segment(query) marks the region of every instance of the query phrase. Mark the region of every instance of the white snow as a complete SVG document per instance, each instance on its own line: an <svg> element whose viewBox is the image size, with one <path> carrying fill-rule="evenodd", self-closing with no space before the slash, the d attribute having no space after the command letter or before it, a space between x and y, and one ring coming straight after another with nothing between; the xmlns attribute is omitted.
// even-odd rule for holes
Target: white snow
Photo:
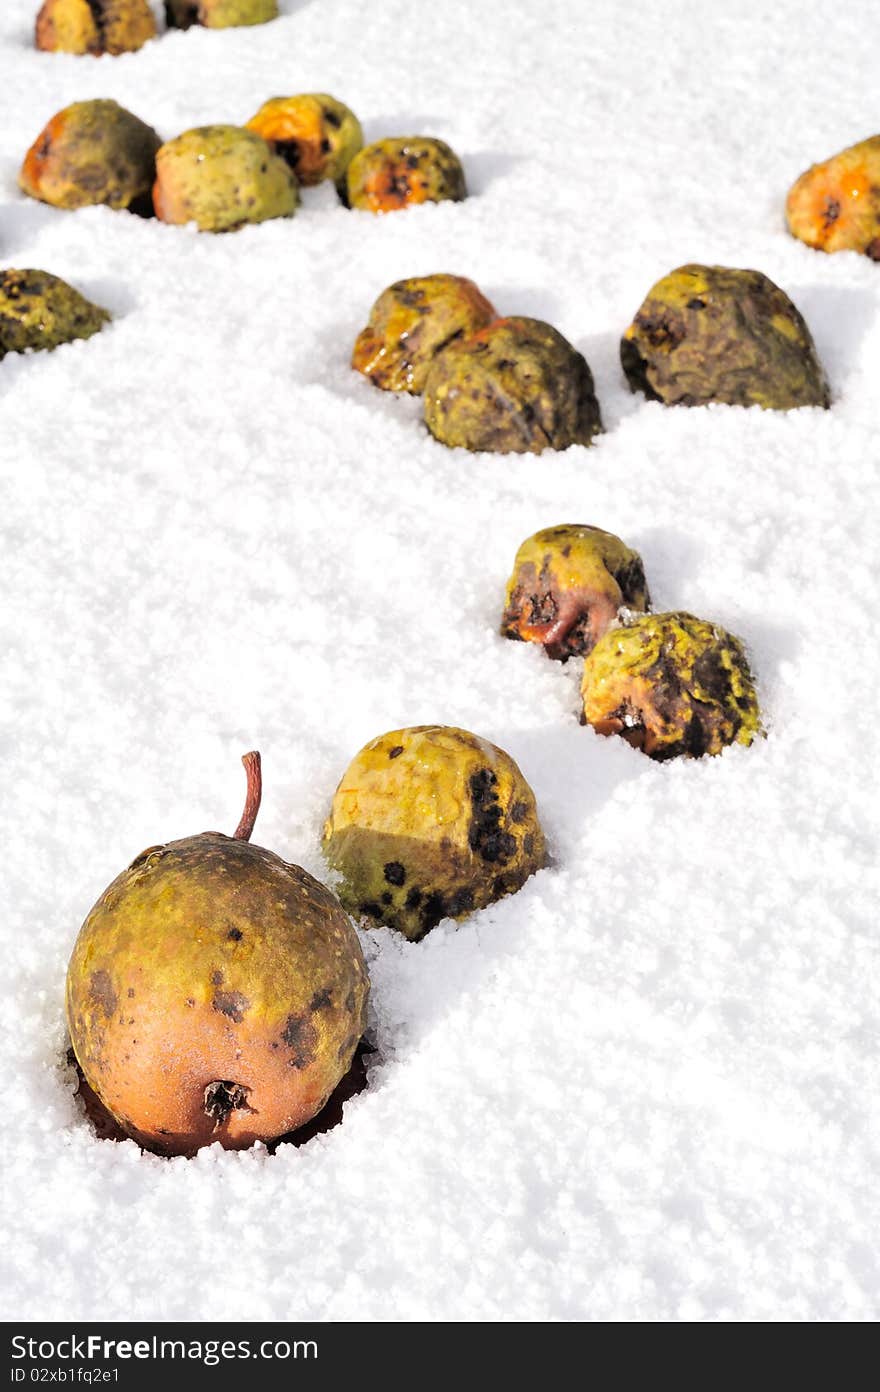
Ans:
<svg viewBox="0 0 880 1392"><path fill-rule="evenodd" d="M114 324L93 340L6 361L0 367L4 816L4 1306L6 1318L428 1320L873 1320L880 1314L876 809L880 266L850 253L824 257L788 237L781 214L786 188L807 165L877 130L875 5L753 0L732 3L486 0L282 3L283 18L262 28L164 35L137 54L97 60L35 53L29 41L37 0L7 0L0 15L0 265L49 269L113 311ZM322 876L319 833L336 781L360 745L388 728L433 721L466 726L509 750L533 785L556 862L516 895L413 946L384 930L366 933L378 1053L367 1090L348 1104L343 1125L302 1147L166 1161L93 1137L64 1062L63 981L78 926L104 885L146 845L238 821L244 750L262 750L266 793L255 839ZM216 238L97 208L67 214L25 199L15 183L22 156L51 114L73 100L112 95L168 138L200 122L247 119L267 96L313 90L337 94L361 116L367 135L428 133L445 139L463 156L473 197L381 217L343 211L327 188L305 195L299 215ZM710 760L659 765L576 724L578 671L496 635L504 584L520 541L557 522L593 522L641 551L657 608L683 607L744 637L758 675L769 739ZM449 452L426 436L417 400L391 399L348 369L351 341L388 282L439 270L472 276L502 311L547 317L588 357L608 430L596 448L513 458ZM688 260L761 269L790 293L807 318L833 385L833 409L782 414L720 407L672 411L630 395L617 364L617 340L655 279Z"/></svg>

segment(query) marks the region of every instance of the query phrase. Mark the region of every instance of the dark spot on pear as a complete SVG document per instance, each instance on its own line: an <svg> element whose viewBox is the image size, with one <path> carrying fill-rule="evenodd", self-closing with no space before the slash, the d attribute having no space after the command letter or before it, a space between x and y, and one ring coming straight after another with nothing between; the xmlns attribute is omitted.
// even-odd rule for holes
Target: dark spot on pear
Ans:
<svg viewBox="0 0 880 1392"><path fill-rule="evenodd" d="M447 916L447 911L443 897L439 892L433 892L427 896L421 908L420 916L422 932L426 933L439 924L442 919Z"/></svg>
<svg viewBox="0 0 880 1392"><path fill-rule="evenodd" d="M511 859L516 851L516 840L510 833L502 830L503 811L498 800L497 778L490 768L482 768L469 778L469 789L472 805L472 812L468 836L470 849L488 863L502 863Z"/></svg>
<svg viewBox="0 0 880 1392"><path fill-rule="evenodd" d="M303 1069L313 1062L318 1041L318 1032L307 1015L296 1015L290 1014L288 1018L281 1038L291 1051L290 1066Z"/></svg>
<svg viewBox="0 0 880 1392"><path fill-rule="evenodd" d="M468 888L462 888L455 891L448 899L446 903L446 913L451 917L457 917L473 909L473 892Z"/></svg>
<svg viewBox="0 0 880 1392"><path fill-rule="evenodd" d="M92 973L90 978L89 997L91 1003L100 1009L107 1020L112 1019L117 1006L117 996L109 973L102 969Z"/></svg>
<svg viewBox="0 0 880 1392"><path fill-rule="evenodd" d="M723 705L729 702L732 691L731 674L725 666L720 652L714 647L701 653L694 664L693 673L696 680L704 689L711 700Z"/></svg>
<svg viewBox="0 0 880 1392"><path fill-rule="evenodd" d="M227 1016L236 1023L240 1023L249 1009L251 1004L250 1000L240 992L218 992L213 996L212 1005L214 1010Z"/></svg>

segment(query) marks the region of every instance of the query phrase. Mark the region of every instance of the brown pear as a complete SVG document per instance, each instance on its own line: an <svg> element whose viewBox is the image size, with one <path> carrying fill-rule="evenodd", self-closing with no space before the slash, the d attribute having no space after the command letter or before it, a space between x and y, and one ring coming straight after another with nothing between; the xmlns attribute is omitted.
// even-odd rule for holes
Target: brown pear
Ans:
<svg viewBox="0 0 880 1392"><path fill-rule="evenodd" d="M86 1081L126 1133L145 1147L166 1154L191 1154L214 1141L236 1150L295 1131L318 1113L349 1068L365 1025L368 977L357 935L334 895L304 870L249 842L261 795L259 754L245 755L249 793L241 822L233 837L214 831L151 847L137 856L100 897L83 924L70 962L67 981L67 1016L73 1047Z"/></svg>

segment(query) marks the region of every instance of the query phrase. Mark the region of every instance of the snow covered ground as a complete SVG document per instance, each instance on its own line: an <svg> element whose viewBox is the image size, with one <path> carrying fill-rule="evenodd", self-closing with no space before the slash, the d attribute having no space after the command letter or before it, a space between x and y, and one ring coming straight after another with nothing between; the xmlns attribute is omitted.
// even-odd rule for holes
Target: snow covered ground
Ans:
<svg viewBox="0 0 880 1392"><path fill-rule="evenodd" d="M0 366L3 594L5 1180L4 1309L7 1318L869 1320L880 1314L876 745L880 266L848 253L826 258L788 237L782 223L784 192L804 167L877 130L875 6L869 2L651 0L637 7L608 0L422 0L281 0L282 19L259 29L166 34L137 54L98 60L39 54L29 46L37 0L7 0L0 15L0 266L39 267L66 277L115 315L100 337ZM534 788L556 862L516 895L413 946L383 930L362 934L372 976L376 1054L368 1089L348 1104L343 1125L302 1147L166 1161L93 1137L64 1064L63 982L79 922L106 883L146 845L237 822L245 749L262 750L266 793L255 839L324 876L318 835L338 777L363 742L391 727L435 721L472 728L511 752ZM473 197L380 218L342 210L327 187L305 195L299 216L216 238L97 208L69 214L26 200L15 184L23 154L53 111L78 98L113 96L168 137L201 122L246 120L268 95L324 89L353 106L368 134L438 134L463 156ZM577 671L496 636L504 585L517 545L536 528L585 521L616 532L642 553L657 608L684 607L743 636L757 673L770 738L711 760L661 765L577 725ZM350 346L374 298L391 280L439 270L472 276L501 310L547 317L587 355L608 429L596 448L514 458L449 452L425 434L418 401L391 399L349 371ZM805 313L833 385L833 409L782 414L721 407L672 411L630 395L617 364L618 337L658 276L691 259L764 270Z"/></svg>

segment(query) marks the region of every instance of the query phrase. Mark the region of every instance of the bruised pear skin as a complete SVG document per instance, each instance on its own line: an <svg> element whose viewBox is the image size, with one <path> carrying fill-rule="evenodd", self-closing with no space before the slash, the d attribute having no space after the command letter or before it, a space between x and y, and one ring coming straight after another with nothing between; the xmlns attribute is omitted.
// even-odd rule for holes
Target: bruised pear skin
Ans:
<svg viewBox="0 0 880 1392"><path fill-rule="evenodd" d="M806 406L828 407L830 400L828 385L808 327L789 297L766 276L757 271L687 264L655 283L621 341L621 363L632 390L669 405L697 406L711 402L785 410Z"/></svg>
<svg viewBox="0 0 880 1392"><path fill-rule="evenodd" d="M809 246L830 253L847 250L858 252L880 262L880 135L875 135L846 148L827 160L811 167L798 178L786 197L786 218L789 231Z"/></svg>
<svg viewBox="0 0 880 1392"><path fill-rule="evenodd" d="M414 136L383 139L366 146L355 155L347 169L346 200L350 208L385 213L428 202L462 201L467 194L464 170L458 157L444 141L431 137Z"/></svg>
<svg viewBox="0 0 880 1392"><path fill-rule="evenodd" d="M344 177L351 159L363 145L363 133L358 119L348 107L330 95L318 93L274 98L266 101L247 123L247 127L263 137L290 166L301 186L315 186L326 179L338 184Z"/></svg>
<svg viewBox="0 0 880 1392"><path fill-rule="evenodd" d="M496 320L467 338L455 341L434 357L424 385L424 419L433 436L446 446L502 453L539 453L548 448L563 450L574 444L589 445L603 428L592 376L586 361L556 329L540 320L515 316Z"/></svg>
<svg viewBox="0 0 880 1392"><path fill-rule="evenodd" d="M186 29L194 25L211 28L221 28L257 25L277 18L279 14L277 0L165 0L166 27Z"/></svg>
<svg viewBox="0 0 880 1392"><path fill-rule="evenodd" d="M418 940L446 917L457 919L519 889L546 862L545 844L532 791L511 756L487 741L456 727L430 725L390 731L367 744L350 764L337 789L323 834L323 850L329 865L340 874L339 899L353 914L398 930L411 940Z"/></svg>
<svg viewBox="0 0 880 1392"><path fill-rule="evenodd" d="M718 754L733 742L748 745L762 732L758 700L742 642L721 627L683 612L629 616L622 626L609 629L585 658L582 682L583 718L602 735L618 734L655 760Z"/></svg>
<svg viewBox="0 0 880 1392"><path fill-rule="evenodd" d="M435 274L396 282L383 292L372 307L367 324L357 337L352 356L352 367L366 376L380 389L418 394L423 391L428 372L435 356L453 341L486 326L496 318L495 310L470 279L450 274Z"/></svg>
<svg viewBox="0 0 880 1392"><path fill-rule="evenodd" d="M595 526L567 524L541 530L525 541L516 553L513 572L508 582L500 632L505 637L541 644L549 658L565 662L570 656L587 654L616 619L621 608L643 612L651 606L641 557L614 535Z"/></svg>
<svg viewBox="0 0 880 1392"><path fill-rule="evenodd" d="M73 1048L87 1082L128 1135L147 1148L166 1154L190 1154L214 1141L235 1150L297 1130L320 1110L350 1066L365 1023L369 979L356 933L334 895L302 869L243 839L210 832L143 851L100 897L83 924L67 972L67 1017Z"/></svg>
<svg viewBox="0 0 880 1392"><path fill-rule="evenodd" d="M19 176L20 188L30 196L58 208L71 209L104 203L114 209L151 210L150 190L155 174L156 154L162 141L152 128L112 100L100 99L74 103L54 115L26 154Z"/></svg>
<svg viewBox="0 0 880 1392"><path fill-rule="evenodd" d="M157 176L152 196L156 213L163 222L177 224L195 222L201 232L235 231L243 225L293 215L299 202L296 181L286 162L272 151L267 142L253 131L230 125L215 125L192 129L161 146L156 159Z"/></svg>
<svg viewBox="0 0 880 1392"><path fill-rule="evenodd" d="M108 312L88 300L63 280L44 271L8 269L0 272L0 361L6 353L48 349L79 339L88 339L100 330L112 318Z"/></svg>
<svg viewBox="0 0 880 1392"><path fill-rule="evenodd" d="M156 22L147 0L45 0L37 16L35 28L35 42L38 49L46 51L58 51L81 55L115 55L138 50L157 33Z"/></svg>

